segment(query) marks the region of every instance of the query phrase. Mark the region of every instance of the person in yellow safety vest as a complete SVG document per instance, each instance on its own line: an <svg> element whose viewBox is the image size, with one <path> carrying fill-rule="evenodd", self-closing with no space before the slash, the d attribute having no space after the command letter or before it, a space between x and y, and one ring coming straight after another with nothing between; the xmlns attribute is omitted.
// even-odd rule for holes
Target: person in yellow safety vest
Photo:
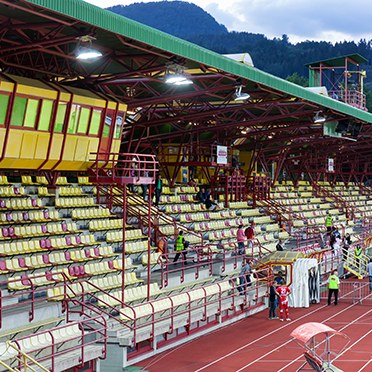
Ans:
<svg viewBox="0 0 372 372"><path fill-rule="evenodd" d="M333 223L333 218L332 216L328 214L328 211L327 214L325 221L325 225L327 230L327 232L331 232Z"/></svg>
<svg viewBox="0 0 372 372"><path fill-rule="evenodd" d="M361 246L359 245L357 245L354 251L355 261L355 265L359 270L360 268L360 260L363 250Z"/></svg>
<svg viewBox="0 0 372 372"><path fill-rule="evenodd" d="M178 235L175 242L175 251L177 252L175 257L173 261L174 263L178 261L179 258L181 253L183 254L183 257L185 265L187 264L186 259L186 253L187 253L185 249L185 240L183 236L183 231L181 230Z"/></svg>
<svg viewBox="0 0 372 372"><path fill-rule="evenodd" d="M337 270L334 270L328 279L328 290L329 288L328 297L328 305L332 304L331 303L332 294L334 294L335 300L334 299L334 303L336 306L338 302L339 286L340 282L339 278L337 274Z"/></svg>

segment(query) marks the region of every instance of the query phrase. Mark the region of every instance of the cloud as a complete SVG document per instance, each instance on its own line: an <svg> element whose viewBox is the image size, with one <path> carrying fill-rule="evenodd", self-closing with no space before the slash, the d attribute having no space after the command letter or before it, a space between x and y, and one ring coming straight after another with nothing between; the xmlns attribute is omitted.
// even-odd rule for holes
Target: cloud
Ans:
<svg viewBox="0 0 372 372"><path fill-rule="evenodd" d="M343 0L222 0L188 0L204 9L214 17L218 23L224 24L230 31L243 31L264 34L271 38L287 34L292 42L296 42L304 40L324 40L333 42L347 40L360 40L361 38L372 39L372 31L370 25L370 19L372 19L372 7L369 0L356 0L352 2ZM123 0L87 0L89 2L102 7L106 7L120 4L127 5L141 1Z"/></svg>

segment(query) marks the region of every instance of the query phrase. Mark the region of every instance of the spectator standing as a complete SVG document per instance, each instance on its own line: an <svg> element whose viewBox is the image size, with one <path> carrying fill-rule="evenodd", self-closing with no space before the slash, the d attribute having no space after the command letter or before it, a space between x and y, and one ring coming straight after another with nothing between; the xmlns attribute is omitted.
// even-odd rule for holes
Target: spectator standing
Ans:
<svg viewBox="0 0 372 372"><path fill-rule="evenodd" d="M269 319L278 319L277 315L276 317L277 300L276 285L275 281L273 281L270 286L269 289Z"/></svg>
<svg viewBox="0 0 372 372"><path fill-rule="evenodd" d="M286 319L286 321L290 321L289 315L288 302L288 296L291 292L289 287L284 284L277 287L276 292L279 297L279 302L280 320L283 321Z"/></svg>
<svg viewBox="0 0 372 372"><path fill-rule="evenodd" d="M242 266L241 270L239 274L239 283L238 290L242 296L246 291L246 287L247 287L251 285L250 273L251 275L251 268L248 261L244 258L242 261Z"/></svg>
<svg viewBox="0 0 372 372"><path fill-rule="evenodd" d="M336 253L335 252L335 249L336 237L333 231L330 234L329 244L331 248L332 254Z"/></svg>
<svg viewBox="0 0 372 372"><path fill-rule="evenodd" d="M243 225L239 225L237 232L238 253L239 255L243 255L245 252L245 247L244 243L245 239L245 233L244 235Z"/></svg>
<svg viewBox="0 0 372 372"><path fill-rule="evenodd" d="M325 221L325 225L328 233L331 233L333 224L333 218L329 213L327 210L327 215Z"/></svg>
<svg viewBox="0 0 372 372"><path fill-rule="evenodd" d="M354 251L355 261L355 265L358 270L360 270L361 269L360 264L360 260L363 250L361 246L359 245L357 245Z"/></svg>
<svg viewBox="0 0 372 372"><path fill-rule="evenodd" d="M347 261L348 253L349 247L350 249L351 242L351 238L349 233L348 233L343 237L342 242L343 261L345 262Z"/></svg>
<svg viewBox="0 0 372 372"><path fill-rule="evenodd" d="M145 201L149 200L147 198L148 187L148 184L141 184L142 194L143 200ZM148 177L148 171L145 171L144 173L144 177Z"/></svg>
<svg viewBox="0 0 372 372"><path fill-rule="evenodd" d="M252 248L253 246L254 233L255 233L254 229L255 223L252 221L250 225L245 229L244 233L247 239L248 244L248 248Z"/></svg>
<svg viewBox="0 0 372 372"><path fill-rule="evenodd" d="M285 283L285 281L283 277L282 271L279 271L277 275L274 279L275 283L280 286L280 285L284 285Z"/></svg>
<svg viewBox="0 0 372 372"><path fill-rule="evenodd" d="M340 281L336 270L335 269L329 277L327 283L328 281L328 290L329 288L328 297L328 305L332 304L331 303L332 294L334 294L335 300L334 299L334 304L337 305L338 303L338 299L339 287Z"/></svg>
<svg viewBox="0 0 372 372"><path fill-rule="evenodd" d="M158 173L156 176L155 182L155 186L154 188L155 190L155 205L158 206L160 201L160 197L162 193L162 189L163 183L161 178Z"/></svg>
<svg viewBox="0 0 372 372"><path fill-rule="evenodd" d="M173 262L176 263L178 260L182 252L185 265L187 264L186 259L186 253L187 253L185 249L185 239L183 235L183 231L181 230L178 235L175 242L175 251L177 252L175 257L174 258Z"/></svg>
<svg viewBox="0 0 372 372"><path fill-rule="evenodd" d="M372 292L372 257L369 261L367 268L369 279L369 284L370 292Z"/></svg>

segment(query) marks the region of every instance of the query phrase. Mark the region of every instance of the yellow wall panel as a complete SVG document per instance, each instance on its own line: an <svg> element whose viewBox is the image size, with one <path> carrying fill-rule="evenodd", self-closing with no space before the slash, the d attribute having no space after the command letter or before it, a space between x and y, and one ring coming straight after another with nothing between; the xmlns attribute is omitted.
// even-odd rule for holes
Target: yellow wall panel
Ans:
<svg viewBox="0 0 372 372"><path fill-rule="evenodd" d="M47 155L48 147L50 138L50 134L41 132L42 133L38 133L37 140L37 141L35 152L35 156L34 154L35 159L41 159L45 160Z"/></svg>
<svg viewBox="0 0 372 372"><path fill-rule="evenodd" d="M60 159L61 155L61 151L63 138L63 134L53 134L51 150L50 152L49 159L56 159L56 160Z"/></svg>
<svg viewBox="0 0 372 372"><path fill-rule="evenodd" d="M127 111L127 107L129 107L125 104L121 103L119 105L119 111Z"/></svg>
<svg viewBox="0 0 372 372"><path fill-rule="evenodd" d="M27 159L33 159L35 153L37 141L37 134L38 133L34 132L23 131L23 136L21 145L20 158Z"/></svg>
<svg viewBox="0 0 372 372"><path fill-rule="evenodd" d="M62 159L64 161L70 161L74 160L77 143L77 137L73 135L67 135L67 136L63 152Z"/></svg>
<svg viewBox="0 0 372 372"><path fill-rule="evenodd" d="M88 160L89 156L89 139L90 138L78 136L77 141L74 160L80 162L84 162Z"/></svg>
<svg viewBox="0 0 372 372"><path fill-rule="evenodd" d="M57 165L58 160L49 160L51 161L47 161L43 166L42 169L44 170L48 170L52 169L55 165L56 163Z"/></svg>
<svg viewBox="0 0 372 372"><path fill-rule="evenodd" d="M98 138L90 138L89 145L89 154L93 153L97 153L98 152L99 140ZM89 155L89 158L92 158L92 155Z"/></svg>
<svg viewBox="0 0 372 372"><path fill-rule="evenodd" d="M86 97L78 95L75 95L73 99L73 103L77 104L90 106L103 108L106 106L106 102L104 100L98 99L94 99L90 97Z"/></svg>
<svg viewBox="0 0 372 372"><path fill-rule="evenodd" d="M112 140L111 151L113 153L118 153L120 148L120 143L121 141L117 139L115 140L116 139Z"/></svg>
<svg viewBox="0 0 372 372"><path fill-rule="evenodd" d="M57 98L57 92L53 90L39 88L37 87L20 84L20 85L17 86L17 94L27 95L28 96L42 98L46 98L54 100Z"/></svg>
<svg viewBox="0 0 372 372"><path fill-rule="evenodd" d="M115 110L117 106L117 103L113 101L109 101L108 105L108 109Z"/></svg>
<svg viewBox="0 0 372 372"><path fill-rule="evenodd" d="M60 100L61 101L67 101L67 103L70 99L71 95L70 93L62 92L61 91Z"/></svg>
<svg viewBox="0 0 372 372"><path fill-rule="evenodd" d="M0 128L0 156L2 153L3 147L5 135L6 132L5 128Z"/></svg>
<svg viewBox="0 0 372 372"><path fill-rule="evenodd" d="M11 129L10 128L7 144L5 157L18 159L20 156L21 147L23 135L23 130Z"/></svg>
<svg viewBox="0 0 372 372"><path fill-rule="evenodd" d="M0 167L3 169L36 169L42 164L42 160L34 160L16 159L6 158L0 163Z"/></svg>
<svg viewBox="0 0 372 372"><path fill-rule="evenodd" d="M13 92L14 84L10 82L4 81L0 81L0 91L7 92Z"/></svg>

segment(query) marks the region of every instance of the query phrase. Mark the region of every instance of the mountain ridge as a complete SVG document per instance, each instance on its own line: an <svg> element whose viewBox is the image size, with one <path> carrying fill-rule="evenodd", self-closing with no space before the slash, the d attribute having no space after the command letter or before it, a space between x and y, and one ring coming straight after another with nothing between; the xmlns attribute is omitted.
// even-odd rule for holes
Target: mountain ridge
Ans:
<svg viewBox="0 0 372 372"><path fill-rule="evenodd" d="M256 67L264 71L285 79L297 73L305 81L308 75L306 64L310 62L357 53L368 59L368 63L361 66L367 71L367 77L365 81L365 86L372 91L372 41L361 40L357 43L344 41L333 44L325 41L306 41L295 44L290 43L287 35L270 39L264 35L247 32L229 32L225 26L220 24L207 12L194 4L178 1L168 1L141 3L136 3L126 6L122 5L106 8L113 12L183 39L221 54L249 52Z"/></svg>

